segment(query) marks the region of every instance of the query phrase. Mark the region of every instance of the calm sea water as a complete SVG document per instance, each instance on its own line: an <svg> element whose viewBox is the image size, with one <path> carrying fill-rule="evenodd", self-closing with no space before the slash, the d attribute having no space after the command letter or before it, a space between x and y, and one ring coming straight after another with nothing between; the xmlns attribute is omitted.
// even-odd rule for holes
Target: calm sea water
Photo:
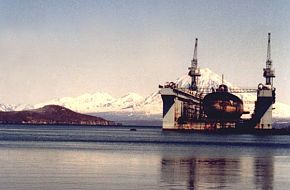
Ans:
<svg viewBox="0 0 290 190"><path fill-rule="evenodd" d="M210 135L176 132L165 132L158 128L138 127L136 132L126 127L95 127L41 126L22 126L12 125L8 126L2 125L0 129L0 189L7 190L17 189L26 190L51 190L82 189L89 190L98 189L102 190L111 189L122 189L126 190L135 189L232 189L290 189L290 136L266 136L244 135Z"/></svg>

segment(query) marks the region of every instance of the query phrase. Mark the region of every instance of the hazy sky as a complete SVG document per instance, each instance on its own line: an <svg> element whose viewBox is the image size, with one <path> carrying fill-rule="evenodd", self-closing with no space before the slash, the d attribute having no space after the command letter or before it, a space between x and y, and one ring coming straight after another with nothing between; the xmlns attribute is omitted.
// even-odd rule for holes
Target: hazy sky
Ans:
<svg viewBox="0 0 290 190"><path fill-rule="evenodd" d="M159 89L157 84L162 84L167 81L173 81L178 77L185 74L192 58L193 44L195 37L199 38L198 58L200 67L207 67L219 74L225 74L225 79L240 86L256 88L258 83L265 81L262 75L262 70L265 66L267 42L267 33L272 32L272 57L277 76L274 82L277 92L278 101L290 104L289 86L290 85L290 1L278 1L230 0L226 1L216 0L187 1L183 0L172 1L168 0L118 0L114 1L64 0L45 0L41 1L33 0L0 0L0 103L37 103L59 97L80 95L84 93L107 92L115 96L121 95L127 92L136 92L145 96Z"/></svg>

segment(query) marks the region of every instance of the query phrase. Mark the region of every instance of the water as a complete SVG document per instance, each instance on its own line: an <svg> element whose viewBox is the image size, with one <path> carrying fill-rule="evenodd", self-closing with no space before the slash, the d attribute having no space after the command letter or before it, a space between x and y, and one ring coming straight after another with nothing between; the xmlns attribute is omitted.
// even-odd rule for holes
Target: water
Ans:
<svg viewBox="0 0 290 190"><path fill-rule="evenodd" d="M99 127L35 126L19 126L15 125L5 126L1 125L0 130L0 189L7 190L17 189L26 190L51 190L82 189L88 190L99 189L103 190L110 189L122 189L126 190L141 189L251 189L287 189L290 185L290 136L265 136L243 135L207 135L177 132L164 132L160 129L138 127L136 132L126 127Z"/></svg>

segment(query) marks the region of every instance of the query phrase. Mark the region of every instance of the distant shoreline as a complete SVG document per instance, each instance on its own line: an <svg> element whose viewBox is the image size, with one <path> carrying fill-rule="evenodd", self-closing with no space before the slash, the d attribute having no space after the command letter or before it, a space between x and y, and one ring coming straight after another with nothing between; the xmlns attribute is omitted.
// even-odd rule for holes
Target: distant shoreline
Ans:
<svg viewBox="0 0 290 190"><path fill-rule="evenodd" d="M160 128L161 130L162 126L160 125L154 125L150 126L146 125L124 125L120 123L118 123L114 125L95 125L77 124L33 124L23 123L19 124L15 123L0 123L0 126L8 125L9 126L17 125L26 126L59 126L64 127L62 126L73 127L78 127L76 126L85 127L109 127L107 128L114 127L131 128Z"/></svg>

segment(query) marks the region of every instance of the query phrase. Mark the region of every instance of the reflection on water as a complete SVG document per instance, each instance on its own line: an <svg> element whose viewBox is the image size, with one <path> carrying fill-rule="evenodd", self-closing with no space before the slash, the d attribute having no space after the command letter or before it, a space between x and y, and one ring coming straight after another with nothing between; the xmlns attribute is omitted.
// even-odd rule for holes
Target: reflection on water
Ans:
<svg viewBox="0 0 290 190"><path fill-rule="evenodd" d="M235 158L197 158L193 157L191 158L163 158L161 162L161 183L163 188L174 187L177 189L181 189L185 187L190 190L199 189L265 189L269 190L273 189L274 169L272 157L257 157L251 158L247 157Z"/></svg>
<svg viewBox="0 0 290 190"><path fill-rule="evenodd" d="M145 128L139 128L133 132L126 128L85 128L73 127L68 129L64 126L29 126L0 126L0 190L36 190L40 189L49 190L69 190L73 189L90 190L100 189L105 190L117 189L130 190L140 189L145 190L160 189L164 190L171 189L196 189L264 189L287 189L290 185L289 175L290 171L290 136L265 136L243 135L208 135L171 132L163 132L159 129Z"/></svg>
<svg viewBox="0 0 290 190"><path fill-rule="evenodd" d="M11 142L0 142L0 189L11 190L19 189L24 190L48 189L59 190L78 189L87 190L100 189L104 190L109 189L122 189L126 190L143 189L165 189L186 189L190 190L203 189L259 189L263 190L280 189L287 189L290 184L288 177L290 172L290 154L282 150L282 153L277 149L271 149L249 148L202 146L165 145L147 144L85 143L42 143L28 142L30 143L17 142L11 145ZM242 149L248 149L244 153Z"/></svg>
<svg viewBox="0 0 290 190"><path fill-rule="evenodd" d="M269 157L271 158L257 159L254 160L255 179L256 189L273 189L274 170L273 158Z"/></svg>

